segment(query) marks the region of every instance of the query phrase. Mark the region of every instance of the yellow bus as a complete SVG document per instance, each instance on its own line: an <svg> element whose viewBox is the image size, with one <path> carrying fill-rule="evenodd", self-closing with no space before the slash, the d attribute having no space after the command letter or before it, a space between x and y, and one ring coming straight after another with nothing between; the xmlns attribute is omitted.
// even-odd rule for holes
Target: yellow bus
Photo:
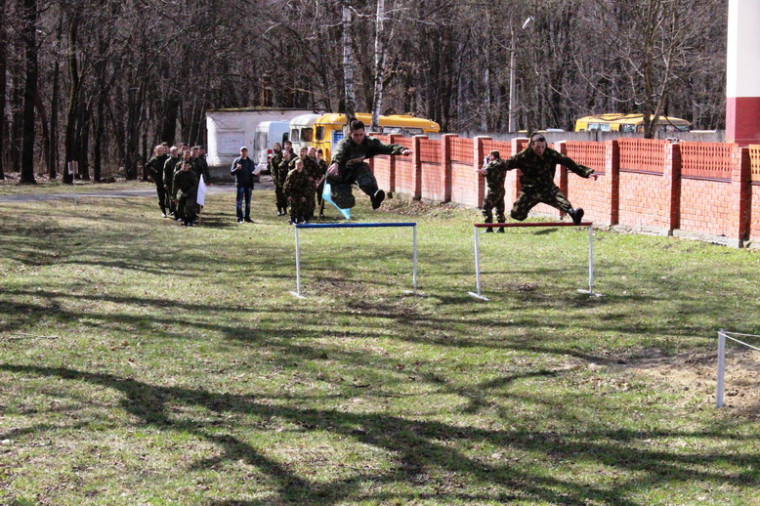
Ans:
<svg viewBox="0 0 760 506"><path fill-rule="evenodd" d="M323 149L323 158L329 162L335 145L344 137L343 129L346 123L346 115L339 113L329 113L321 116L314 121L314 139L310 145ZM386 116L380 115L379 122L382 134L421 135L440 132L440 125L432 120L406 115L390 115ZM356 113L356 118L365 123L368 133L370 128L371 118L370 113Z"/></svg>
<svg viewBox="0 0 760 506"><path fill-rule="evenodd" d="M608 113L583 117L576 120L575 129L576 132L592 131L615 132L644 132L644 114L638 114ZM659 116L657 130L663 132L690 131L690 122L680 118L664 116Z"/></svg>

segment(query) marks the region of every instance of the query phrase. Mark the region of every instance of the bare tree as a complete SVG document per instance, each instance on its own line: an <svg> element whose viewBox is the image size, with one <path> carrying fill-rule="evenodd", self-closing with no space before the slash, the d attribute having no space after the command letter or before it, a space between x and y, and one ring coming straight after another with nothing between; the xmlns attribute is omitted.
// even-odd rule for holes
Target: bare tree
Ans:
<svg viewBox="0 0 760 506"><path fill-rule="evenodd" d="M36 36L37 22L37 0L23 0L23 36L25 51L25 78L23 110L23 141L21 163L21 183L35 184L34 157L35 129L35 98L37 94L37 87L38 69Z"/></svg>

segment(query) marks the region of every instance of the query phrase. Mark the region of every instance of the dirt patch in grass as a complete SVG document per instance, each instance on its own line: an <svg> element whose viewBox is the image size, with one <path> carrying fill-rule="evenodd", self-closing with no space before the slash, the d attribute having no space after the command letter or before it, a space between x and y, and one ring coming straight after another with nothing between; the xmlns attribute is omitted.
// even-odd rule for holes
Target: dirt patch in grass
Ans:
<svg viewBox="0 0 760 506"><path fill-rule="evenodd" d="M689 393L713 404L715 403L717 374L717 350L709 352L689 352L670 356L657 352L641 359L632 360L619 366L663 381L673 389ZM756 418L760 418L760 367L760 353L741 346L728 344L726 354L726 371L724 381L724 406L739 415Z"/></svg>

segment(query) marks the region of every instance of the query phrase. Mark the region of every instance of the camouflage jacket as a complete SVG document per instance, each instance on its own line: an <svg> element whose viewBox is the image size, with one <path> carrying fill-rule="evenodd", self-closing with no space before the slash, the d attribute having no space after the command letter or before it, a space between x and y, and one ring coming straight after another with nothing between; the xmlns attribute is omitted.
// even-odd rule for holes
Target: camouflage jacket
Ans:
<svg viewBox="0 0 760 506"><path fill-rule="evenodd" d="M532 148L529 147L508 159L506 163L507 170L516 169L521 169L520 183L523 188L541 188L552 187L557 165L562 165L582 177L587 178L593 173L593 169L577 164L573 160L557 151L547 147L542 157L536 155Z"/></svg>
<svg viewBox="0 0 760 506"><path fill-rule="evenodd" d="M319 179L321 175L319 166L316 159L307 156L304 161L304 169L308 174L311 179L315 182Z"/></svg>
<svg viewBox="0 0 760 506"><path fill-rule="evenodd" d="M370 158L376 155L395 155L400 154L406 147L396 144L387 145L375 138L366 136L360 144L355 144L351 138L345 138L339 142L332 157L332 163L338 163L340 169L353 163L360 163L365 159Z"/></svg>
<svg viewBox="0 0 760 506"><path fill-rule="evenodd" d="M276 184L283 185L286 178L289 172L290 168L290 160L285 160L283 157L273 168L272 176Z"/></svg>
<svg viewBox="0 0 760 506"><path fill-rule="evenodd" d="M306 170L304 169L300 171L294 169L289 171L286 178L283 186L283 190L286 196L296 198L307 195L309 191L309 187L313 185Z"/></svg>
<svg viewBox="0 0 760 506"><path fill-rule="evenodd" d="M197 191L198 181L198 177L192 169L185 171L181 170L174 174L172 191L174 199L191 196L193 194Z"/></svg>
<svg viewBox="0 0 760 506"><path fill-rule="evenodd" d="M488 172L485 176L489 192L497 192L504 189L504 185L507 173L509 169L506 162L501 159L496 159L489 163L485 168Z"/></svg>
<svg viewBox="0 0 760 506"><path fill-rule="evenodd" d="M282 152L274 151L268 163L268 169L273 177L274 179L274 176L279 167L279 165L283 159Z"/></svg>

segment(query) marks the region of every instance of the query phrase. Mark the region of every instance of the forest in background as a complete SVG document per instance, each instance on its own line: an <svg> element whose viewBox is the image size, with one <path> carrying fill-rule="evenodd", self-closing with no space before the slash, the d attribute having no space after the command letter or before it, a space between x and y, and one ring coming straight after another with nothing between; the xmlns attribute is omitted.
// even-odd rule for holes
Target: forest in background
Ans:
<svg viewBox="0 0 760 506"><path fill-rule="evenodd" d="M690 120L694 129L725 129L725 91L727 0L460 0L0 0L0 173L21 172L21 181L33 183L37 172L72 183L74 177L97 180L121 167L128 178L138 177L143 162L157 142L205 144L205 110L210 109L261 106L305 108L344 112L346 89L356 93L349 102L358 111L411 114L436 120L445 132L503 132L541 128L571 129L576 117L603 112L635 112L672 115ZM74 176L65 168L75 161ZM380 81L383 93L374 92Z"/></svg>

